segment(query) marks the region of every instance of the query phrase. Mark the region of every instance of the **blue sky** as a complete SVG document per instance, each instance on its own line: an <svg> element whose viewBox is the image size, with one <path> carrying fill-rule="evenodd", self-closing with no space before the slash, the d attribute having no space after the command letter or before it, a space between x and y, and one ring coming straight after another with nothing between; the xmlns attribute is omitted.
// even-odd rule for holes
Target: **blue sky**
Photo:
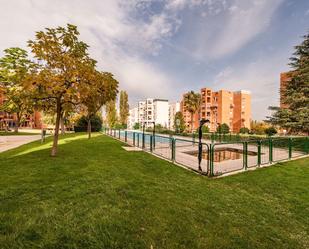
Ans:
<svg viewBox="0 0 309 249"><path fill-rule="evenodd" d="M36 31L41 30L45 27L53 27L70 23L78 26L83 40L90 45L90 53L98 61L100 70L113 72L120 83L120 88L128 91L131 106L137 101L147 97L166 98L172 101L180 100L182 93L191 90L199 91L200 87L210 87L214 89L241 90L251 90L253 118L261 120L268 114L267 106L278 104L279 80L279 73L288 69L288 59L292 54L294 46L301 42L301 36L309 31L309 0L158 0L154 1L122 0L61 0L50 1L44 0L0 0L1 7L0 26L1 33L0 50L13 46L26 47L26 41L33 38Z"/></svg>

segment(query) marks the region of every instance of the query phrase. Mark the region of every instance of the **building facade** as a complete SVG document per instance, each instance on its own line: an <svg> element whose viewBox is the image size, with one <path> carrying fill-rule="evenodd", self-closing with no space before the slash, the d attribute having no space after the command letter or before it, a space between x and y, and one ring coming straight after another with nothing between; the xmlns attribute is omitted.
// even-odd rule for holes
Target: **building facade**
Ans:
<svg viewBox="0 0 309 249"><path fill-rule="evenodd" d="M129 110L128 125L127 123L128 129L133 129L135 124L138 123L139 123L139 121L138 108L136 107Z"/></svg>
<svg viewBox="0 0 309 249"><path fill-rule="evenodd" d="M199 111L193 114L193 129L195 130L198 128L200 119L208 119L210 122L206 124L211 132L216 131L219 125L225 123L229 126L231 131L235 132L239 132L242 127L250 128L251 114L251 96L250 92L241 90L243 91L234 92L225 90L213 91L209 88L203 88L200 90L201 98L201 103ZM189 131L191 128L191 113L187 110L183 99L181 102L181 110L183 114L186 127Z"/></svg>
<svg viewBox="0 0 309 249"><path fill-rule="evenodd" d="M280 108L285 108L289 107L285 104L284 103L284 93L287 85L290 80L291 80L292 76L292 72L284 72L280 74Z"/></svg>
<svg viewBox="0 0 309 249"><path fill-rule="evenodd" d="M32 129L40 128L42 127L41 116L40 112L35 111L30 115L24 116L22 121L19 126L19 127L24 128L34 128ZM17 119L15 114L0 111L0 130L14 129L16 122ZM6 100L6 98L2 89L0 89L0 106L4 104Z"/></svg>
<svg viewBox="0 0 309 249"><path fill-rule="evenodd" d="M158 99L148 98L144 101L139 101L136 108L131 109L130 112L128 126L132 129L135 123L139 123L141 128L145 123L145 128L149 128L153 127L154 122L157 126L157 124L163 125L161 126L168 128L169 115L169 111L168 100L162 99Z"/></svg>

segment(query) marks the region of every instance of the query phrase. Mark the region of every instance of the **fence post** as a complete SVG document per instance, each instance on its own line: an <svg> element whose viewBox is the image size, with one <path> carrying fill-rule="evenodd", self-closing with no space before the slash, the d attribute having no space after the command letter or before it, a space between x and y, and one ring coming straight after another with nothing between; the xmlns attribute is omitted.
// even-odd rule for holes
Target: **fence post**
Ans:
<svg viewBox="0 0 309 249"><path fill-rule="evenodd" d="M305 139L305 150L306 154L309 154L309 142L308 135Z"/></svg>
<svg viewBox="0 0 309 249"><path fill-rule="evenodd" d="M125 142L127 142L127 131L125 129Z"/></svg>
<svg viewBox="0 0 309 249"><path fill-rule="evenodd" d="M137 139L138 137L137 142L137 147L139 147L139 133L137 133Z"/></svg>
<svg viewBox="0 0 309 249"><path fill-rule="evenodd" d="M210 144L209 149L209 157L208 161L209 159L210 170L209 175L210 177L214 176L214 145L212 144Z"/></svg>
<svg viewBox="0 0 309 249"><path fill-rule="evenodd" d="M273 146L272 139L269 139L269 163L272 163L273 161Z"/></svg>
<svg viewBox="0 0 309 249"><path fill-rule="evenodd" d="M153 137L154 136L150 135L150 152L154 151L153 150Z"/></svg>
<svg viewBox="0 0 309 249"><path fill-rule="evenodd" d="M114 129L114 136L116 139L116 129Z"/></svg>
<svg viewBox="0 0 309 249"><path fill-rule="evenodd" d="M135 146L135 132L133 132L133 146Z"/></svg>
<svg viewBox="0 0 309 249"><path fill-rule="evenodd" d="M120 134L120 128L119 130L119 141L121 137Z"/></svg>
<svg viewBox="0 0 309 249"><path fill-rule="evenodd" d="M289 159L293 158L292 157L292 145L293 143L292 138L289 138L288 147L289 155Z"/></svg>
<svg viewBox="0 0 309 249"><path fill-rule="evenodd" d="M261 163L261 142L259 139L258 144L258 167L260 167Z"/></svg>
<svg viewBox="0 0 309 249"><path fill-rule="evenodd" d="M176 143L176 142L174 138L172 138L172 162L176 161L175 160L175 155L176 145L175 147Z"/></svg>
<svg viewBox="0 0 309 249"><path fill-rule="evenodd" d="M247 170L248 162L247 164L248 156L248 144L247 142L243 142L243 151L244 149L243 158L243 165L245 170Z"/></svg>

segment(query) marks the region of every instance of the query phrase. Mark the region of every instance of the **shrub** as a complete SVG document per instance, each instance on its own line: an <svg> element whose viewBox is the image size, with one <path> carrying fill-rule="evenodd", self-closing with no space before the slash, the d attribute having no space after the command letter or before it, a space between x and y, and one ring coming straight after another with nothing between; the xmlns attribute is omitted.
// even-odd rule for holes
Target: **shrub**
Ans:
<svg viewBox="0 0 309 249"><path fill-rule="evenodd" d="M265 134L269 135L267 136L272 136L276 134L277 132L276 128L272 127L268 127L270 128L266 128L264 132L265 132Z"/></svg>
<svg viewBox="0 0 309 249"><path fill-rule="evenodd" d="M239 132L239 133L244 134L249 134L249 129L245 127L242 127Z"/></svg>
<svg viewBox="0 0 309 249"><path fill-rule="evenodd" d="M74 125L74 131L77 132L86 132L87 130L88 123L88 119L84 116L81 117L81 118L77 120L76 125L75 127ZM102 128L102 120L99 116L95 115L90 118L91 126L91 131L93 132L97 132L101 130Z"/></svg>

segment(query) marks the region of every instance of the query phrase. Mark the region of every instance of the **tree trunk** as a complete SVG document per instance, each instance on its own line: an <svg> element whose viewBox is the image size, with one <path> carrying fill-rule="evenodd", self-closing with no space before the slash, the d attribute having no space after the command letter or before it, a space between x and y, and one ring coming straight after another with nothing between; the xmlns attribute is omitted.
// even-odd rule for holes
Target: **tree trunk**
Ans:
<svg viewBox="0 0 309 249"><path fill-rule="evenodd" d="M18 133L18 131L20 123L20 115L19 114L15 115L17 116L17 119L15 123L14 132L17 133Z"/></svg>
<svg viewBox="0 0 309 249"><path fill-rule="evenodd" d="M89 116L88 121L87 131L88 133L88 139L92 138L91 137L91 121Z"/></svg>
<svg viewBox="0 0 309 249"><path fill-rule="evenodd" d="M60 119L61 130L61 134L64 135L65 133L64 119L64 118L62 115Z"/></svg>
<svg viewBox="0 0 309 249"><path fill-rule="evenodd" d="M57 152L58 143L59 131L60 122L61 116L61 106L60 99L57 99L57 107L56 118L55 131L53 141L52 151L51 152L51 156L56 156Z"/></svg>

